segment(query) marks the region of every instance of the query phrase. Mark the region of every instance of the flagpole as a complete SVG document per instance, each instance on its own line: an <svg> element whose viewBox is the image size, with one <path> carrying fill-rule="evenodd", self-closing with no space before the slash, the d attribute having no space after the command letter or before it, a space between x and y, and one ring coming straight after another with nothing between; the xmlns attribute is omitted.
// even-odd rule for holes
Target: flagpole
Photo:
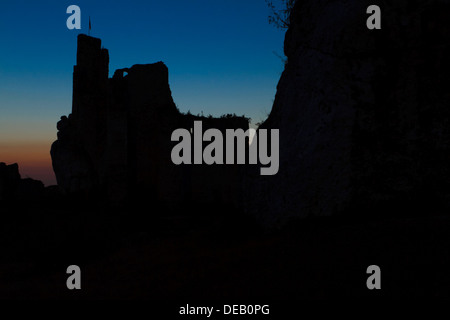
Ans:
<svg viewBox="0 0 450 320"><path fill-rule="evenodd" d="M88 36L90 36L91 26L91 20L89 15L89 25L88 32Z"/></svg>

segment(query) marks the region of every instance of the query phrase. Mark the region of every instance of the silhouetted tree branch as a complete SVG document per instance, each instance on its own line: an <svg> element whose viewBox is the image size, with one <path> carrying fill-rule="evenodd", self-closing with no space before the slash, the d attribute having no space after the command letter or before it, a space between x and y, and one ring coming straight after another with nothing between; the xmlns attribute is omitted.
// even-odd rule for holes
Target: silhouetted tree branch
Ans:
<svg viewBox="0 0 450 320"><path fill-rule="evenodd" d="M270 9L272 13L269 16L269 23L274 25L278 28L285 29L289 28L290 24L290 18L291 12L296 0L282 0L278 1L278 4L274 4L274 1L270 0L265 0Z"/></svg>

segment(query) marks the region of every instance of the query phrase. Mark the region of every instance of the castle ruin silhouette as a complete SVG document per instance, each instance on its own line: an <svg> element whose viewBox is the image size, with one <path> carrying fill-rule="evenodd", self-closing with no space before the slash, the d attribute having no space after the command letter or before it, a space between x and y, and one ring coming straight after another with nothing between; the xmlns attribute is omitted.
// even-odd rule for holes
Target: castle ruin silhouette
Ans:
<svg viewBox="0 0 450 320"><path fill-rule="evenodd" d="M249 118L226 115L220 118L198 116L180 113L172 99L168 78L168 69L163 62L140 65L134 65L130 68L116 70L113 77L109 79L109 57L108 50L101 47L100 39L81 34L78 37L77 63L74 67L73 80L73 97L72 112L68 117L63 116L57 125L59 138L53 144L51 150L53 168L59 185L68 193L100 196L116 202L141 198L151 201L163 202L171 207L188 203L207 204L215 203L236 206L241 202L242 175L243 165L226 166L222 165L174 165L171 160L171 150L175 144L171 139L172 131L178 128L192 129L195 120L202 120L203 130L214 128L221 130L242 128L245 132L249 127Z"/></svg>

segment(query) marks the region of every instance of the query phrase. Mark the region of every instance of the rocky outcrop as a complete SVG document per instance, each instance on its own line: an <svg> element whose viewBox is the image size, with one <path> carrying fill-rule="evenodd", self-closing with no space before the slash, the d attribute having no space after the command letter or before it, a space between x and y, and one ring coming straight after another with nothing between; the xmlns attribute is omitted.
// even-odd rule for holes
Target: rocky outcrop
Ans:
<svg viewBox="0 0 450 320"><path fill-rule="evenodd" d="M19 172L19 168L18 164L7 165L1 161L0 166L0 203L8 203L18 201L27 201L37 199L43 195L44 189L44 184L40 181L29 178L22 179Z"/></svg>
<svg viewBox="0 0 450 320"><path fill-rule="evenodd" d="M268 225L284 223L292 217L325 216L344 214L355 214L360 216L429 213L447 209L450 203L450 174L448 163L450 156L450 92L447 87L450 82L450 40L449 1L377 1L382 11L382 30L368 30L366 26L366 9L373 2L354 0L350 1L298 0L292 13L291 25L285 36L285 51L288 61L279 83L272 111L261 128L280 128L280 170L276 176L260 177L256 173L247 180L246 209Z"/></svg>

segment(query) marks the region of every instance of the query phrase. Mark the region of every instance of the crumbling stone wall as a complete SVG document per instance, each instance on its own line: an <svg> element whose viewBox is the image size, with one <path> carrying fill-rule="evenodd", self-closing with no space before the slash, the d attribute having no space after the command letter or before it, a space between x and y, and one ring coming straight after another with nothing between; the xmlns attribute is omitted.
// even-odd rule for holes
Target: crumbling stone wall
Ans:
<svg viewBox="0 0 450 320"><path fill-rule="evenodd" d="M74 69L73 105L72 114L58 122L58 139L52 146L51 152L54 169L58 184L70 193L100 194L113 201L120 202L140 198L155 202L163 202L171 206L181 203L206 203L218 201L225 204L239 205L241 193L240 182L243 165L237 168L221 165L208 165L178 166L171 162L171 151L175 143L171 141L171 135L174 130L180 128L192 129L194 120L202 120L205 129L212 127L225 131L226 127L248 129L248 119L242 117L220 118L208 118L181 114L176 107L170 91L167 66L161 62L116 70L112 78L108 79L108 51L101 48L101 40L84 35L79 35L78 41L77 64Z"/></svg>

